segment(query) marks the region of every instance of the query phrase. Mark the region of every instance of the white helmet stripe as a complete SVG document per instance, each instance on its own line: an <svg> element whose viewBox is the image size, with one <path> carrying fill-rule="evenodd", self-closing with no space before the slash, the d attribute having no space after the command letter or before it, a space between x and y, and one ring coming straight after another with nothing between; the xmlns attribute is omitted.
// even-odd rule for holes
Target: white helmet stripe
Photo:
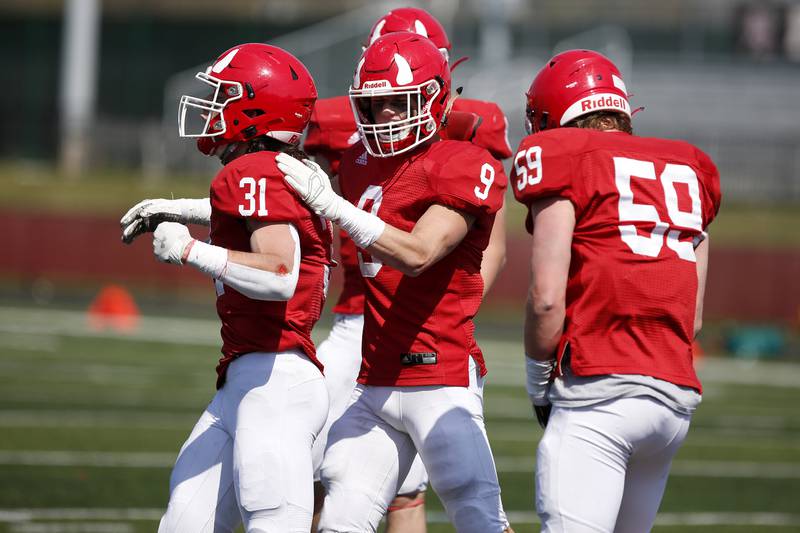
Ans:
<svg viewBox="0 0 800 533"><path fill-rule="evenodd" d="M629 103L626 98L614 93L601 93L582 98L569 106L560 119L558 123L562 126L568 122L580 116L596 111L604 110L621 112L629 116L631 115Z"/></svg>
<svg viewBox="0 0 800 533"><path fill-rule="evenodd" d="M419 20L415 20L414 24L416 33L422 36L427 37L428 37L427 29L426 28L423 23Z"/></svg>
<svg viewBox="0 0 800 533"><path fill-rule="evenodd" d="M398 72L396 82L399 85L407 85L413 81L413 76L411 68L408 62L402 55L395 53L394 56L395 61L398 67Z"/></svg>
<svg viewBox="0 0 800 533"><path fill-rule="evenodd" d="M213 65L212 70L215 73L219 73L223 70L228 67L239 50L239 48L231 50L228 54Z"/></svg>

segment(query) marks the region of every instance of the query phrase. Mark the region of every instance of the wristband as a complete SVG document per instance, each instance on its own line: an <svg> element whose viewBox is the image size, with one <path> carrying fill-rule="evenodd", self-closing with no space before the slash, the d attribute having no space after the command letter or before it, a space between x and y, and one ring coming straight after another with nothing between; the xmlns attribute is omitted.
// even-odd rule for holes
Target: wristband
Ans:
<svg viewBox="0 0 800 533"><path fill-rule="evenodd" d="M555 359L544 361L534 359L526 355L526 390L533 404L541 406L549 403L547 396L551 375L555 367Z"/></svg>

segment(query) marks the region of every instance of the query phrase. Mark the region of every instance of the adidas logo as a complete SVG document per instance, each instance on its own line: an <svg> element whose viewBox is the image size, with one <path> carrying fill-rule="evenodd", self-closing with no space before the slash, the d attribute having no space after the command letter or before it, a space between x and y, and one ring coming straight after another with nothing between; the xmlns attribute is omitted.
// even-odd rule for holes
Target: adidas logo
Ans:
<svg viewBox="0 0 800 533"><path fill-rule="evenodd" d="M359 156L358 156L355 162L359 165L363 166L367 165L367 152L365 151Z"/></svg>

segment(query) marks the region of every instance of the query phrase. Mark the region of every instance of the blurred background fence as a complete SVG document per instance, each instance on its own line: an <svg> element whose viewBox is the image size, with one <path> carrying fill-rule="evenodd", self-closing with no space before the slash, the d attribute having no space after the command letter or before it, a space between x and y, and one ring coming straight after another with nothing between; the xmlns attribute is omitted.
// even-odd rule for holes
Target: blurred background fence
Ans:
<svg viewBox="0 0 800 533"><path fill-rule="evenodd" d="M456 79L469 97L495 100L508 114L512 146L522 137L523 92L541 63L555 51L579 46L600 49L622 65L635 104L646 108L635 120L639 134L683 138L702 146L718 163L725 179L726 199L747 202L800 201L800 4L793 2L758 2L750 0L666 0L659 2L568 0L496 0L442 0L420 3L444 21L454 43L454 57L471 56L471 60L458 68ZM110 0L99 3L99 48L96 93L85 149L89 166L122 166L144 171L151 177L168 177L170 172L211 168L216 164L197 157L189 143L179 142L174 128L177 100L194 73L231 44L248 41L270 41L295 52L311 69L322 97L346 93L359 47L375 18L397 3L347 0L285 2L268 0L141 2ZM6 52L0 58L0 70L9 76L4 98L0 100L0 156L55 160L62 145L59 100L64 38L64 3L55 1L26 2L7 0L0 7L0 39Z"/></svg>

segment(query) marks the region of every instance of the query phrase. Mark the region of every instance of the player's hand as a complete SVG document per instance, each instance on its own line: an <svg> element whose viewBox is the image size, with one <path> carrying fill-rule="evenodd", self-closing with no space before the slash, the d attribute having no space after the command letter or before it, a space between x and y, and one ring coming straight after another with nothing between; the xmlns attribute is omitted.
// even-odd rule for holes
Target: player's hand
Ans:
<svg viewBox="0 0 800 533"><path fill-rule="evenodd" d="M209 199L149 199L141 201L130 209L120 220L120 224L123 230L122 235L122 241L126 244L130 244L139 236L145 233L154 231L161 222L168 222L191 223L209 225L210 221L211 208Z"/></svg>
<svg viewBox="0 0 800 533"><path fill-rule="evenodd" d="M191 236L187 227L181 224L170 222L162 222L156 228L153 235L153 253L159 261L182 265L184 252L188 244L194 240Z"/></svg>
<svg viewBox="0 0 800 533"><path fill-rule="evenodd" d="M286 182L314 212L329 220L338 221L342 203L346 201L334 191L328 176L317 163L307 159L302 162L285 153L281 153L276 156L276 162L279 169L283 174Z"/></svg>
<svg viewBox="0 0 800 533"><path fill-rule="evenodd" d="M539 406L534 404L533 406L533 410L539 424L543 429L546 428L550 415L552 407L551 403L546 403L548 404Z"/></svg>
<svg viewBox="0 0 800 533"><path fill-rule="evenodd" d="M555 360L541 361L526 356L526 389L538 422L542 428L546 427L552 407L548 398L548 393L550 385L550 381L555 365Z"/></svg>

